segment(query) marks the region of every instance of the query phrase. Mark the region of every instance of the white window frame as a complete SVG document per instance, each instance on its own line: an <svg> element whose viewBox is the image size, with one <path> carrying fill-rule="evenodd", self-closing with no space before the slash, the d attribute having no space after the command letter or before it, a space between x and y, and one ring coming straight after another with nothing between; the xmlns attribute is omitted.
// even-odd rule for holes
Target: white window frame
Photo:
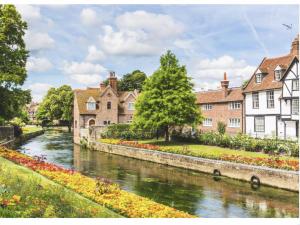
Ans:
<svg viewBox="0 0 300 225"><path fill-rule="evenodd" d="M211 127L212 125L212 118L205 118L203 122L203 126L207 127Z"/></svg>
<svg viewBox="0 0 300 225"><path fill-rule="evenodd" d="M274 73L274 77L276 81L278 81L282 78L283 70L281 69L277 69L279 70L275 70Z"/></svg>
<svg viewBox="0 0 300 225"><path fill-rule="evenodd" d="M134 103L135 102L128 102L128 110L135 110Z"/></svg>
<svg viewBox="0 0 300 225"><path fill-rule="evenodd" d="M228 127L235 128L240 128L240 118L229 118L229 122L228 125L229 123Z"/></svg>
<svg viewBox="0 0 300 225"><path fill-rule="evenodd" d="M299 115L299 98L295 98L297 99L292 99L292 104L291 111L292 115Z"/></svg>
<svg viewBox="0 0 300 225"><path fill-rule="evenodd" d="M263 116L255 116L254 119L254 131L257 132L265 132L265 117ZM262 124L259 124L260 123Z"/></svg>
<svg viewBox="0 0 300 225"><path fill-rule="evenodd" d="M229 105L229 109L231 110L240 109L241 107L241 102L234 101L236 102L230 102Z"/></svg>
<svg viewBox="0 0 300 225"><path fill-rule="evenodd" d="M267 100L267 108L274 108L275 106L274 95L274 91L268 91L266 92Z"/></svg>
<svg viewBox="0 0 300 225"><path fill-rule="evenodd" d="M252 95L252 108L255 109L259 109L259 92L253 92ZM257 96L257 99L254 98L254 96Z"/></svg>
<svg viewBox="0 0 300 225"><path fill-rule="evenodd" d="M263 74L262 73L258 73L255 75L255 79L256 83L261 83L262 81Z"/></svg>
<svg viewBox="0 0 300 225"><path fill-rule="evenodd" d="M292 91L299 91L299 79L293 79L292 82Z"/></svg>
<svg viewBox="0 0 300 225"><path fill-rule="evenodd" d="M96 110L96 102L87 102L87 110L91 111L92 110Z"/></svg>
<svg viewBox="0 0 300 225"><path fill-rule="evenodd" d="M202 110L206 111L211 110L212 110L212 104L203 104L202 106Z"/></svg>

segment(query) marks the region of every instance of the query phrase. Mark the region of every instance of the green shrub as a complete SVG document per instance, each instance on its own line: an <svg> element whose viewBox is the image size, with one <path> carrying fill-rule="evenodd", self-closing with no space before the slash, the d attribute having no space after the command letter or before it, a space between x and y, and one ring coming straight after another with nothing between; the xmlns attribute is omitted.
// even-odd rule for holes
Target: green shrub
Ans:
<svg viewBox="0 0 300 225"><path fill-rule="evenodd" d="M221 133L222 135L225 134L226 130L226 124L224 122L218 121L217 125L217 129L220 135Z"/></svg>

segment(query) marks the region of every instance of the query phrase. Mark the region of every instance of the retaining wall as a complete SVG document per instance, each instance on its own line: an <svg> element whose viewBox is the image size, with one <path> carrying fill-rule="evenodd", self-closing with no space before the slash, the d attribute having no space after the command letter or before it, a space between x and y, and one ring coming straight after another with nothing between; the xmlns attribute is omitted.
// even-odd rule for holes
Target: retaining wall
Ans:
<svg viewBox="0 0 300 225"><path fill-rule="evenodd" d="M44 130L39 130L41 131L30 132L32 133L23 134L19 137L15 138L14 139L0 145L10 148L15 148L15 147L20 145L26 141L40 135L44 133Z"/></svg>
<svg viewBox="0 0 300 225"><path fill-rule="evenodd" d="M214 174L221 173L218 175L251 182L251 179L258 178L260 183L266 185L294 191L299 191L299 173L296 171L290 171L270 168L266 167L249 165L218 160L215 160L183 155L176 154L158 151L143 149L126 146L108 144L96 142L91 142L90 145L92 149L133 158L150 161L163 164L197 171Z"/></svg>

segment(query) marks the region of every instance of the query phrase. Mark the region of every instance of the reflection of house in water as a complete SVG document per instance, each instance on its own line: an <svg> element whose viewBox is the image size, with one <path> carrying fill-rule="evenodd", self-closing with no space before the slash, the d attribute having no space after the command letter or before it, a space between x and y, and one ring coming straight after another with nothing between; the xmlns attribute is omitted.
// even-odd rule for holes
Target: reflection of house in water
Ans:
<svg viewBox="0 0 300 225"><path fill-rule="evenodd" d="M299 208L298 205L298 193L262 186L256 190L251 189L251 185L246 182L242 182L227 178L222 178L218 181L214 180L212 176L208 174L195 172L151 162L95 151L80 151L80 147L75 144L74 155L74 165L76 169L86 174L108 178L115 182L120 184L121 188L145 197L152 199L157 202L171 206L187 212L205 217L237 217L241 215L245 217L297 217Z"/></svg>

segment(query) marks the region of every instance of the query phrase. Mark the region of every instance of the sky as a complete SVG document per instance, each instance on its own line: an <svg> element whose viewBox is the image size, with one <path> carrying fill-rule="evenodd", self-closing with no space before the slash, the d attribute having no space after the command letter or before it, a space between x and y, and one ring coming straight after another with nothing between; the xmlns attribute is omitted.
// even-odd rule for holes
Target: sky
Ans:
<svg viewBox="0 0 300 225"><path fill-rule="evenodd" d="M17 9L28 24L28 29L25 36L26 45L31 54L26 65L28 76L23 88L32 90L33 101L40 101L50 87L56 87L67 84L75 88L97 87L103 79L107 78L109 71L115 71L118 78L137 69L144 71L149 77L159 66L160 56L169 50L176 54L181 64L186 66L188 74L193 80L196 91L219 88L224 72L226 72L231 86L240 86L243 81L249 79L263 58L284 55L289 52L291 43L298 33L298 6L294 5L17 5ZM291 30L281 24L293 25Z"/></svg>

